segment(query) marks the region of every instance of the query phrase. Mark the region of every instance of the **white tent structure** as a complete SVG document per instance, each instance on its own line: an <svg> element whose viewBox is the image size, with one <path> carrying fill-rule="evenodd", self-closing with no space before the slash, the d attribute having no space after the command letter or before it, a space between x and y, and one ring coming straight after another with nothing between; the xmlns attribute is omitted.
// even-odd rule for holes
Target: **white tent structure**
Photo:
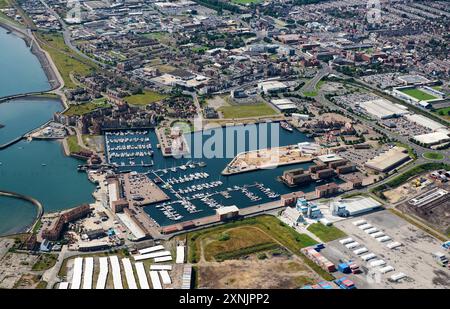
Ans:
<svg viewBox="0 0 450 309"><path fill-rule="evenodd" d="M96 289L105 289L106 287L106 283L109 270L108 265L108 258L106 257L100 257L99 260L100 266L100 270L96 285Z"/></svg>

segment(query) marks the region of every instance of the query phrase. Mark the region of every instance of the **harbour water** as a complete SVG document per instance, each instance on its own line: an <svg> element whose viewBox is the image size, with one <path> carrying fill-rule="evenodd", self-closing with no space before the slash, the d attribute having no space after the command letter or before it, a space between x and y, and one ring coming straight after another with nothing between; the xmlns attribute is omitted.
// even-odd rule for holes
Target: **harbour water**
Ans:
<svg viewBox="0 0 450 309"><path fill-rule="evenodd" d="M53 113L62 110L62 106L59 100L47 98L28 98L12 100L0 104L0 124L4 125L4 127L0 129L0 145L2 145L21 136L38 127L47 121L52 118Z"/></svg>
<svg viewBox="0 0 450 309"><path fill-rule="evenodd" d="M118 168L125 171L149 172L148 176L153 180L158 176L165 182L171 182L172 187L178 195L165 188L166 193L171 199L169 203L179 200L179 196L187 198L192 205L188 206L181 203L165 204L167 205L156 204L147 206L143 209L162 226L212 215L215 213L214 203L225 206L235 205L240 208L262 204L275 200L262 190L268 190L277 195L297 191L309 192L314 190L316 186L324 184L314 182L302 187L290 188L277 180L283 171L300 167L306 169L313 163L295 164L229 176L222 176L221 172L232 159L232 157L223 157L209 158L205 156L198 158L179 158L179 159L163 157L160 150L156 148L158 141L154 131L149 129L147 135L154 151L153 158L153 166L149 167L135 166L126 166ZM250 135L245 136L245 151L259 149L277 145L281 146L292 145L297 143L311 140L298 131L290 132L280 129L278 123L271 123L265 130L261 130L263 125L257 125L259 134L267 130L268 141L266 145L255 145L250 142ZM201 140L201 146L208 142L208 138L215 134L223 134L224 142L226 137L225 129L213 133L206 131L186 135L190 150L193 149L194 140ZM232 144L228 142L228 147L233 147L232 156L237 154L236 145L239 139L235 138ZM181 219L172 220L164 213L167 209ZM207 201L201 198L192 198L197 194L212 194ZM270 137L272 129L277 139L277 144L273 143ZM110 163L118 163L127 159L119 158L113 158ZM236 126L235 132L245 131L245 126ZM228 197L218 192L230 189ZM185 181L183 179L191 179L196 173L199 178ZM212 187L198 187L205 183L210 184ZM207 166L199 167L198 162L204 162ZM206 173L208 177L204 178L197 174ZM135 134L130 134L123 137L134 138ZM225 143L223 153L227 153L227 143ZM190 192L185 192L189 187L195 189ZM340 179L333 179L337 183L341 183ZM189 167L191 161L195 163ZM251 199L252 194L256 198ZM183 178L182 182L177 181ZM199 136L203 135L203 139ZM183 193L179 193L181 189Z"/></svg>
<svg viewBox="0 0 450 309"><path fill-rule="evenodd" d="M32 224L37 213L37 211L34 205L26 201L10 197L0 196L0 218L8 218L8 220L0 219L1 222L0 227L0 235L7 235L17 233L21 231L24 226L28 226Z"/></svg>
<svg viewBox="0 0 450 309"><path fill-rule="evenodd" d="M30 142L23 140L13 145L0 151L0 189L28 195L37 199L42 203L46 212L50 212L70 208L85 202L93 202L92 193L96 187L87 178L85 174L76 172L80 161L65 156L62 150L61 143L57 141L34 141ZM45 74L36 58L29 50L23 40L8 33L0 27L0 93L0 97L26 92L40 91L49 89L49 84ZM14 100L0 104L0 124L5 125L0 130L0 145L8 142L41 125L51 119L54 112L62 110L61 101L48 98L31 98ZM20 232L32 222L36 214L34 206L23 201L10 198L0 197L0 235Z"/></svg>

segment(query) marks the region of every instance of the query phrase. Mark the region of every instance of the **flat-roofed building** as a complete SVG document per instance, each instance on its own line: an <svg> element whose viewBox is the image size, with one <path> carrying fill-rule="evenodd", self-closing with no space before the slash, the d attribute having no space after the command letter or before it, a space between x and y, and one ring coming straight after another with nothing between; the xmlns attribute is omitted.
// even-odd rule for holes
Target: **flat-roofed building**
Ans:
<svg viewBox="0 0 450 309"><path fill-rule="evenodd" d="M348 161L346 159L342 159L342 160L335 161L328 163L329 168L331 168L336 169L337 167L346 165Z"/></svg>
<svg viewBox="0 0 450 309"><path fill-rule="evenodd" d="M321 186L316 187L315 191L317 199L318 198L325 197L337 193L339 189L339 187L336 183L332 182Z"/></svg>
<svg viewBox="0 0 450 309"><path fill-rule="evenodd" d="M292 113L298 110L297 106L290 100L288 99L276 99L270 101L271 105L273 105L279 112L284 113Z"/></svg>
<svg viewBox="0 0 450 309"><path fill-rule="evenodd" d="M372 100L359 103L359 105L363 108L370 114L380 119L387 119L392 118L399 117L408 113L407 108L397 104L395 104L385 99L380 99Z"/></svg>
<svg viewBox="0 0 450 309"><path fill-rule="evenodd" d="M227 206L216 209L216 213L219 220L221 221L230 219L239 215L239 209L237 206L233 205L231 206Z"/></svg>
<svg viewBox="0 0 450 309"><path fill-rule="evenodd" d="M339 202L333 202L331 206L332 213L336 215L345 216L353 216L358 215L379 209L382 205L382 204L370 197L357 196L359 197L347 199L340 200Z"/></svg>
<svg viewBox="0 0 450 309"><path fill-rule="evenodd" d="M326 179L334 177L336 174L336 172L331 168L325 168L327 169L320 170L316 173L318 178L321 179Z"/></svg>
<svg viewBox="0 0 450 309"><path fill-rule="evenodd" d="M258 89L260 90L266 94L279 92L287 90L288 86L285 84L279 81L273 80L275 81L265 81L258 84Z"/></svg>
<svg viewBox="0 0 450 309"><path fill-rule="evenodd" d="M446 126L431 119L422 115L415 114L411 114L409 115L405 115L405 118L412 122L413 122L419 125L430 129L431 130L435 131L446 128Z"/></svg>
<svg viewBox="0 0 450 309"><path fill-rule="evenodd" d="M355 164L350 163L342 166L338 166L336 169L336 172L339 174L345 174L355 172L357 169Z"/></svg>
<svg viewBox="0 0 450 309"><path fill-rule="evenodd" d="M313 165L308 168L308 169L310 173L315 173L320 170L326 169L327 167L327 165L325 164L319 164L317 165Z"/></svg>
<svg viewBox="0 0 450 309"><path fill-rule="evenodd" d="M419 142L425 145L430 146L448 142L450 141L449 132L450 131L444 130L440 130L435 132L419 135L414 136L414 139Z"/></svg>
<svg viewBox="0 0 450 309"><path fill-rule="evenodd" d="M282 179L288 186L294 186L303 184L308 183L312 181L311 175L309 173L305 173L303 169L299 168L300 169L288 170L283 172Z"/></svg>
<svg viewBox="0 0 450 309"><path fill-rule="evenodd" d="M328 164L335 161L339 161L344 159L336 154L325 154L327 155L322 155L317 157L317 159L326 164Z"/></svg>
<svg viewBox="0 0 450 309"><path fill-rule="evenodd" d="M388 150L369 160L365 164L365 166L373 170L380 172L387 172L397 167L411 159L406 148L396 146Z"/></svg>

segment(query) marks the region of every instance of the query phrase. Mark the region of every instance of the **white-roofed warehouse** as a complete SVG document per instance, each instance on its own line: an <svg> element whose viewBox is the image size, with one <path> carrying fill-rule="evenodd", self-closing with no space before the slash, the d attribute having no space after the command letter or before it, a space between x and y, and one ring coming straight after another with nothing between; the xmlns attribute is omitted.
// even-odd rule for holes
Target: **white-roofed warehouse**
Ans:
<svg viewBox="0 0 450 309"><path fill-rule="evenodd" d="M385 99L377 99L360 103L360 106L366 110L370 114L380 119L387 119L401 116L408 113L408 111L405 107L392 103Z"/></svg>

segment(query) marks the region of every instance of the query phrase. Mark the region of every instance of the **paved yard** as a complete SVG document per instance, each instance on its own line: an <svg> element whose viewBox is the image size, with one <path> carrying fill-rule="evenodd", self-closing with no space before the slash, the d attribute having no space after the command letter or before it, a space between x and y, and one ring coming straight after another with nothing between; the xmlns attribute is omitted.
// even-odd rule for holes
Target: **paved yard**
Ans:
<svg viewBox="0 0 450 309"><path fill-rule="evenodd" d="M432 253L442 250L440 241L430 236L421 230L386 210L359 217L338 222L334 225L343 230L352 238L373 253L377 255L377 259L383 259L389 265L395 268L395 270L382 275L375 269L369 269L369 265L353 253L356 248L349 250L337 240L329 243L322 253L333 262L337 264L342 261L354 260L363 269L364 273L349 276L356 284L358 288L450 288L450 270L440 266L433 260ZM382 244L352 223L363 218L370 224L392 238L392 240ZM390 282L389 278L400 271L409 276L397 283ZM385 245L392 241L400 242L404 245L396 249L389 249ZM366 276L369 271L375 274L374 276Z"/></svg>

